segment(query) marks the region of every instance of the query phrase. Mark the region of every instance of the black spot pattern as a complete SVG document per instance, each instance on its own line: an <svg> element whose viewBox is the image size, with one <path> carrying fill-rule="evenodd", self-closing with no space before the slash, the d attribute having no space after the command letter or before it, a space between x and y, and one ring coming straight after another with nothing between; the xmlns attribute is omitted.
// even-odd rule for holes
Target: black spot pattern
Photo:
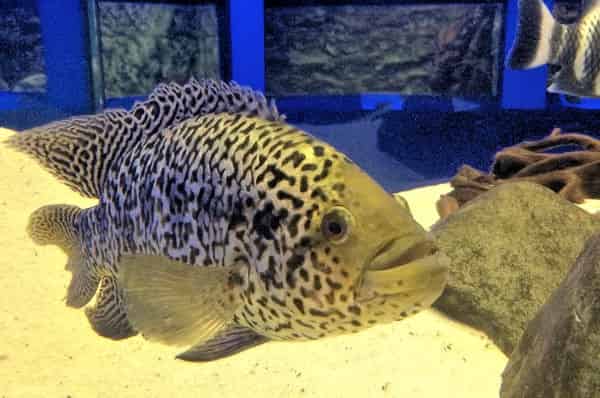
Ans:
<svg viewBox="0 0 600 398"><path fill-rule="evenodd" d="M67 146L52 152L50 168L88 195L100 197L99 205L78 215L78 229L83 237L83 253L89 267L99 275L116 275L120 256L127 253L156 254L187 263L191 266L222 267L243 263L246 271L230 276L229 287L240 287L243 292L226 297L242 303L233 320L273 339L309 339L360 330L372 324L371 320L391 320L400 317L400 311L389 306L365 307L354 303L354 274L345 269L336 247L330 247L320 234L321 219L332 204L342 202L342 194L350 190L341 170L345 167L355 167L347 158L329 146L282 122L276 110L254 92L222 83L193 81L185 85L160 85L147 100L130 111L111 111L85 119L72 119L47 130L66 130L67 141L80 139L85 151ZM42 156L47 156L48 145L31 145ZM40 140L51 140L50 136L42 134ZM74 153L79 153L78 161L72 162Z"/></svg>

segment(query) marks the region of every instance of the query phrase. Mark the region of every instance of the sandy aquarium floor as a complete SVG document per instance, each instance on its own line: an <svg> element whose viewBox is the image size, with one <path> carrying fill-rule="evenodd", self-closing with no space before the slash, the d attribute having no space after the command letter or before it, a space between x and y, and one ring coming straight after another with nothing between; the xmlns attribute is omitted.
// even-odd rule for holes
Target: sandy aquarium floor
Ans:
<svg viewBox="0 0 600 398"><path fill-rule="evenodd" d="M375 397L441 397L482 398L498 396L501 373L507 358L483 335L429 310L405 321L376 327L359 334L303 343L270 343L213 363L189 363L175 360L176 349L144 341L141 337L115 342L96 336L87 324L83 311L66 308L64 298L70 275L64 268L66 257L55 247L35 247L24 232L29 213L41 205L63 203L91 206L95 201L82 198L58 182L29 159L1 146L10 131L0 129L0 392L0 397L237 397L326 397L330 398ZM406 196L417 219L426 227L437 220L434 203L440 193L449 190L446 184L408 192Z"/></svg>

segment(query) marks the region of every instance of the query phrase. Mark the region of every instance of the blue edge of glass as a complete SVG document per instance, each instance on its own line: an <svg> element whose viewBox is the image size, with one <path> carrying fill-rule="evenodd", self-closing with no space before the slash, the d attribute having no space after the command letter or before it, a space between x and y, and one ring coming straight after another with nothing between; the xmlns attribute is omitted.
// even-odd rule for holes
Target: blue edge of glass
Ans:
<svg viewBox="0 0 600 398"><path fill-rule="evenodd" d="M48 85L46 94L32 94L0 92L0 119L4 126L19 125L19 118L37 118L44 121L76 114L93 113L92 86L87 43L88 38L85 8L80 0L64 0L59 3L38 0L38 9L42 23L42 33L46 73L48 78ZM230 20L231 58L232 79L243 85L247 85L264 92L265 87L264 42L264 0L228 0ZM394 94L365 93L360 95L324 96L310 95L276 98L278 106L283 111L307 112L315 110L336 112L369 111L385 105L390 110L402 110L412 98ZM515 71L505 68L503 76L502 93L499 104L504 109L545 109L547 104L545 88L547 72L545 67L527 71ZM418 104L426 104L425 109L437 109L442 111L475 110L479 108L480 103L456 98L422 98ZM516 33L518 0L505 0L505 54L507 54ZM109 98L105 102L106 108L121 107L128 108L143 97ZM574 107L588 109L600 109L600 100L583 99L575 105L561 98L560 104L565 107ZM546 4L551 6L552 0L545 0ZM68 25L60 22L65 20L71 21Z"/></svg>

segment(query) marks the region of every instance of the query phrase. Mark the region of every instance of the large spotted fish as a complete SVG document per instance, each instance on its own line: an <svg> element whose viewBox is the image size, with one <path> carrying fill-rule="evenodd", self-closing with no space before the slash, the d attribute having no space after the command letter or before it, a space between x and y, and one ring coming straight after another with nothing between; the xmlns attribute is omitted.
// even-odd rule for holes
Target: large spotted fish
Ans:
<svg viewBox="0 0 600 398"><path fill-rule="evenodd" d="M399 320L429 306L442 292L446 279L446 259L411 216L409 210L336 149L287 124L261 94L232 84L209 81L193 82L160 86L145 102L136 104L130 112L118 110L51 124L15 135L9 145L34 157L77 192L100 199L98 205L87 210L67 205L45 206L32 214L28 229L35 243L60 245L69 256L67 268L73 273L66 304L82 308L96 295L96 304L85 311L97 333L117 340L140 332L148 339L179 346L192 346L178 357L199 362L224 357L269 340L305 340L358 331L375 324Z"/></svg>
<svg viewBox="0 0 600 398"><path fill-rule="evenodd" d="M572 24L561 24L553 16L542 0L519 0L519 21L517 34L509 56L508 65L514 69L527 69L549 64L561 67L551 78L551 83L547 90L550 92L582 97L600 97L600 0L583 0L583 10L578 21Z"/></svg>

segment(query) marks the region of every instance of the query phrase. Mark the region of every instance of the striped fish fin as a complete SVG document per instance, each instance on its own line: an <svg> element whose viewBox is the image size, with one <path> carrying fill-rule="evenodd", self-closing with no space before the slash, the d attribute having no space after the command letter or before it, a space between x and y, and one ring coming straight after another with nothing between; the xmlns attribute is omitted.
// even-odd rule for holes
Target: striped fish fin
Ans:
<svg viewBox="0 0 600 398"><path fill-rule="evenodd" d="M75 191L87 197L100 197L108 171L114 165L139 142L164 129L175 125L185 119L211 113L238 113L270 120L285 120L285 115L280 115L273 101L269 103L262 93L239 85L234 82L227 83L222 81L206 80L198 81L194 79L183 85L175 83L157 85L146 101L136 103L130 111L119 109L106 111L98 114L71 118L28 130L8 138L7 145L36 159L42 166Z"/></svg>
<svg viewBox="0 0 600 398"><path fill-rule="evenodd" d="M177 358L188 361L203 362L211 361L230 356L245 350L270 341L267 337L261 335L248 328L233 325L225 327L213 337L192 347L184 352L177 355Z"/></svg>
<svg viewBox="0 0 600 398"><path fill-rule="evenodd" d="M549 62L552 57L552 42L553 32L560 26L542 0L519 0L519 18L516 36L508 58L508 66L513 69L528 69L543 65Z"/></svg>
<svg viewBox="0 0 600 398"><path fill-rule="evenodd" d="M563 69L551 77L551 84L547 87L547 91L551 93L569 95L579 97L591 97L593 93L593 87L589 86L584 86L581 82L577 81L572 71L567 69Z"/></svg>
<svg viewBox="0 0 600 398"><path fill-rule="evenodd" d="M137 333L128 321L122 290L118 285L117 278L113 276L105 276L101 278L96 297L96 301L94 307L85 307L85 313L94 331L100 335L111 339L118 340L130 337Z"/></svg>

